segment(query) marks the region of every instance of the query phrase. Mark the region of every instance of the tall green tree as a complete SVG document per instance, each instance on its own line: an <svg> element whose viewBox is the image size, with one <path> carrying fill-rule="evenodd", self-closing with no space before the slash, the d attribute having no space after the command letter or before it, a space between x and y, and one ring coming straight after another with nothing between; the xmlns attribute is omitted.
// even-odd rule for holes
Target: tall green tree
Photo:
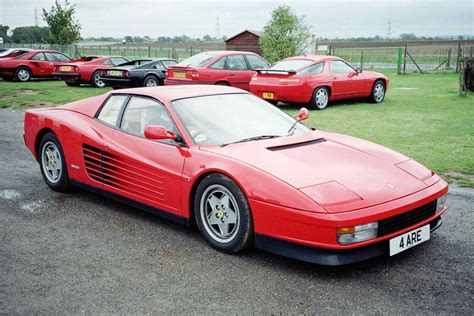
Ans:
<svg viewBox="0 0 474 316"><path fill-rule="evenodd" d="M288 57L303 53L304 49L309 45L312 35L310 31L310 26L307 25L304 20L304 16L299 17L294 13L292 12L290 7L286 5L282 5L272 11L272 16L270 21L265 25L263 34L260 39L260 43L263 51L264 56L268 61L273 62Z"/></svg>
<svg viewBox="0 0 474 316"><path fill-rule="evenodd" d="M64 1L64 5L61 5L58 0L55 0L54 4L51 8L49 12L43 9L43 17L49 27L50 34L49 35L49 43L53 44L68 45L76 43L80 38L80 31L81 27L75 16L75 5L66 0Z"/></svg>
<svg viewBox="0 0 474 316"><path fill-rule="evenodd" d="M8 30L9 30L9 26L3 25L0 24L0 37L4 39L3 40L4 43L8 43L9 42L9 38L7 34Z"/></svg>

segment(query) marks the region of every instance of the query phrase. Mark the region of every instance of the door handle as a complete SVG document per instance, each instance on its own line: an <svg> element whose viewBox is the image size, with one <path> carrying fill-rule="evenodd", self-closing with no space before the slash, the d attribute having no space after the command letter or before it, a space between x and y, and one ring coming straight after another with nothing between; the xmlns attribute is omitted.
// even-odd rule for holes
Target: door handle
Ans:
<svg viewBox="0 0 474 316"><path fill-rule="evenodd" d="M230 76L231 77L235 76L236 75L232 73L228 75Z"/></svg>

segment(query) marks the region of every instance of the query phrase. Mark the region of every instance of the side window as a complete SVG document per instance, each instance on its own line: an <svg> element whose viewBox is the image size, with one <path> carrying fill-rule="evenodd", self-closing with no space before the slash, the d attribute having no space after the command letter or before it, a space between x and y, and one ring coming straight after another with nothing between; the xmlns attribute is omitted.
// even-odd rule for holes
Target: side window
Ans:
<svg viewBox="0 0 474 316"><path fill-rule="evenodd" d="M246 55L247 60L249 63L251 69L255 69L264 68L268 67L268 63L266 61L259 57L254 55Z"/></svg>
<svg viewBox="0 0 474 316"><path fill-rule="evenodd" d="M331 72L334 74L344 74L351 73L355 72L355 70L347 64L344 62L336 60L334 61L335 60L331 61Z"/></svg>
<svg viewBox="0 0 474 316"><path fill-rule="evenodd" d="M106 123L111 125L116 126L120 112L124 103L128 96L122 95L114 95L109 98L101 109L99 114L97 116L98 119Z"/></svg>
<svg viewBox="0 0 474 316"><path fill-rule="evenodd" d="M31 60L45 61L46 59L44 53L39 53L31 57Z"/></svg>
<svg viewBox="0 0 474 316"><path fill-rule="evenodd" d="M105 59L102 63L102 64L107 65L113 65L111 59L109 58L110 59Z"/></svg>
<svg viewBox="0 0 474 316"><path fill-rule="evenodd" d="M125 59L120 57L113 57L109 59L111 60L111 63L115 66L129 61Z"/></svg>
<svg viewBox="0 0 474 316"><path fill-rule="evenodd" d="M225 69L226 59L226 57L224 57L220 59L214 63L210 66L209 67L209 68L214 69Z"/></svg>
<svg viewBox="0 0 474 316"><path fill-rule="evenodd" d="M145 127L151 125L159 125L177 134L177 130L171 118L163 105L149 98L141 97L132 97L128 103L123 116L121 126L120 128L126 132L134 135L143 137ZM175 142L171 140L165 142Z"/></svg>
<svg viewBox="0 0 474 316"><path fill-rule="evenodd" d="M320 63L315 64L300 71L299 74L310 74L312 75L319 74L323 71L324 67L324 62L320 62Z"/></svg>
<svg viewBox="0 0 474 316"><path fill-rule="evenodd" d="M50 61L63 62L69 62L70 60L68 57L62 54L58 53L51 53L47 52L46 54L45 52L46 59Z"/></svg>
<svg viewBox="0 0 474 316"><path fill-rule="evenodd" d="M161 62L157 62L154 66L154 68L159 69L157 70L165 71L166 69Z"/></svg>
<svg viewBox="0 0 474 316"><path fill-rule="evenodd" d="M244 55L231 55L227 56L227 69L232 70L248 70L247 65L243 56Z"/></svg>

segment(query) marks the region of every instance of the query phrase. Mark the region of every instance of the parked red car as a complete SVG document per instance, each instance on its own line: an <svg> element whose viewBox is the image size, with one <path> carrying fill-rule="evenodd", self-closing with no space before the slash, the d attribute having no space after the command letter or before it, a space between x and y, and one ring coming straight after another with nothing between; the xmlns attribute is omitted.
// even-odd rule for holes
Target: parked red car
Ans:
<svg viewBox="0 0 474 316"><path fill-rule="evenodd" d="M0 59L0 76L4 79L10 80L12 79L23 82L29 81L32 78L39 78L52 77L53 69L58 64L66 62L71 62L72 59L60 52L51 50L33 50L12 58L4 58Z"/></svg>
<svg viewBox="0 0 474 316"><path fill-rule="evenodd" d="M331 265L347 264L385 254L393 255L429 240L432 232L441 225L441 217L446 210L447 183L427 168L403 155L373 143L352 137L309 128L298 122L308 117L308 110L302 109L296 119L250 93L230 87L197 85L153 88L124 89L49 109L26 110L24 125L24 138L26 145L39 163L45 183L54 191L65 191L71 185L76 185L185 224L196 222L208 243L221 251L235 253L252 246L310 262Z"/></svg>
<svg viewBox="0 0 474 316"><path fill-rule="evenodd" d="M118 56L86 56L71 63L60 64L55 67L53 74L55 78L62 80L69 86L78 86L81 84L91 84L92 86L100 88L105 87L105 83L100 80L101 70L116 66L129 61L128 59Z"/></svg>
<svg viewBox="0 0 474 316"><path fill-rule="evenodd" d="M197 54L181 62L174 66L169 67L166 74L165 85L198 84L207 84L226 85L249 90L249 83L257 68L264 68L269 65L263 58L256 54L251 52L233 51L211 51Z"/></svg>
<svg viewBox="0 0 474 316"><path fill-rule="evenodd" d="M375 72L356 69L340 58L331 56L297 56L282 60L265 69L260 69L253 77L250 84L250 92L273 103L280 101L309 104L310 108L322 110L327 107L330 101L353 98L368 97L375 103L383 102L390 81L385 75Z"/></svg>

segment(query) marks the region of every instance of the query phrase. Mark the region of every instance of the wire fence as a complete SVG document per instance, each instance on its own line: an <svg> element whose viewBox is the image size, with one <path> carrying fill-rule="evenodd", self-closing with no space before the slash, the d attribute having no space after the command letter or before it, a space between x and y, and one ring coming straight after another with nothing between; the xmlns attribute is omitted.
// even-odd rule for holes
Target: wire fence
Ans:
<svg viewBox="0 0 474 316"><path fill-rule="evenodd" d="M445 48L426 46L418 46L412 47L406 46L402 47L372 48L337 48L331 49L330 54L345 59L353 65L367 69L386 69L397 70L398 73L417 72L423 73L441 71L453 71L458 72L460 67L460 60L464 57L472 57L474 50L474 46L470 45L462 45L460 44L456 47L449 47Z"/></svg>

